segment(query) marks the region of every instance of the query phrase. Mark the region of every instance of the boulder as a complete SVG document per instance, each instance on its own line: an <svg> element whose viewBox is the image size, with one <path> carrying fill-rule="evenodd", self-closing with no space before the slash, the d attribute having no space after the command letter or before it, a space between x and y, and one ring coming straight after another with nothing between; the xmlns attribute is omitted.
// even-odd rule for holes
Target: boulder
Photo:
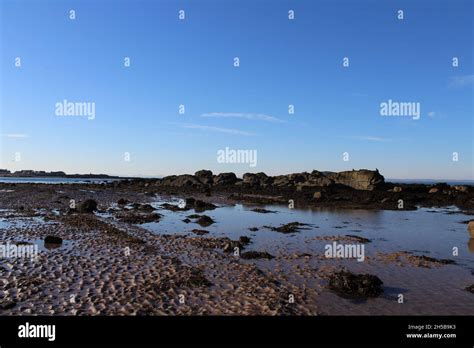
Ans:
<svg viewBox="0 0 474 348"><path fill-rule="evenodd" d="M246 245L250 243L251 242L251 238L250 238L246 236L240 236L239 238L239 242L244 245Z"/></svg>
<svg viewBox="0 0 474 348"><path fill-rule="evenodd" d="M230 172L228 173L221 173L215 176L213 180L215 186L216 185L232 185L239 181L234 173Z"/></svg>
<svg viewBox="0 0 474 348"><path fill-rule="evenodd" d="M393 188L393 192L398 193L398 192L402 192L402 188L400 186L396 186Z"/></svg>
<svg viewBox="0 0 474 348"><path fill-rule="evenodd" d="M436 193L440 190L438 188L434 187L432 188L427 192L430 194Z"/></svg>
<svg viewBox="0 0 474 348"><path fill-rule="evenodd" d="M337 173L327 173L326 176L330 179L334 181L335 183L345 185L353 188L357 190L373 190L380 186L384 184L384 177L376 169L375 171L364 169L359 170L345 171Z"/></svg>
<svg viewBox="0 0 474 348"><path fill-rule="evenodd" d="M47 244L62 244L62 238L55 236L50 236L50 235L45 237L44 242Z"/></svg>
<svg viewBox="0 0 474 348"><path fill-rule="evenodd" d="M208 170L200 170L195 173L195 177L202 183L206 185L212 185L213 183L213 175L212 171Z"/></svg>
<svg viewBox="0 0 474 348"><path fill-rule="evenodd" d="M272 178L267 176L264 172L260 172L255 174L249 173L245 173L243 176L243 183L252 186L260 186L264 187L267 186L273 182Z"/></svg>
<svg viewBox="0 0 474 348"><path fill-rule="evenodd" d="M96 209L97 211L97 202L94 200L92 199L88 199L78 204L77 209L78 212L83 213L93 213Z"/></svg>
<svg viewBox="0 0 474 348"><path fill-rule="evenodd" d="M343 270L343 271L336 272L329 276L328 287L332 290L340 294L358 297L378 297L383 291L382 285L383 283L377 276L368 274L354 274L348 271Z"/></svg>

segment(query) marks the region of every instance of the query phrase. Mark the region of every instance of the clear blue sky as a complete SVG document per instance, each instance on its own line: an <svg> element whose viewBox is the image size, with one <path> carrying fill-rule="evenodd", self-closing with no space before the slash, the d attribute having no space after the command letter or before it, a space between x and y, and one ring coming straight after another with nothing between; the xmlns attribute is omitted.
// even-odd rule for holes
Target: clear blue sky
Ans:
<svg viewBox="0 0 474 348"><path fill-rule="evenodd" d="M335 171L376 167L389 178L474 179L473 158L474 77L473 64L473 0L324 1L217 1L91 1L1 0L1 133L1 169L63 170L70 173L98 173L151 176L194 172L205 167L216 172L234 171L238 173L263 171L272 175L315 169ZM421 103L421 119L380 116L380 103L389 100ZM95 120L84 117L59 117L55 115L55 103L64 101L87 101L96 103ZM217 162L217 150L226 148L257 150L257 167L251 168L245 164L222 164ZM187 12L184 22L177 19L180 8ZM342 57L350 57L350 67L342 67ZM288 115L288 104L295 104L295 115ZM124 57L131 57L131 67L123 67ZM240 57L240 68L233 67L233 57ZM452 67L452 57L459 57L459 68ZM397 20L398 9L404 10L404 21ZM459 162L452 162L452 152L459 152ZM296 12L292 22L287 18L290 8ZM76 10L76 20L69 20L70 9ZM185 115L178 114L179 104L185 104ZM21 68L15 67L15 57L21 57ZM124 152L130 152L131 162L124 161ZM14 161L16 151L21 153L21 162ZM349 161L343 161L343 152L349 152ZM220 117L203 117L214 112Z"/></svg>

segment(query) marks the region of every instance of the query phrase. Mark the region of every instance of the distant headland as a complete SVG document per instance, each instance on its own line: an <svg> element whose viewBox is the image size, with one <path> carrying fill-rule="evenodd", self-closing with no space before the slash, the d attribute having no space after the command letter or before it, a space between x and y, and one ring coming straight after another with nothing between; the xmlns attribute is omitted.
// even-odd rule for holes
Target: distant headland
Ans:
<svg viewBox="0 0 474 348"><path fill-rule="evenodd" d="M62 171L56 171L48 172L44 171L28 170L23 170L12 172L6 169L0 169L0 177L12 177L16 178L16 177L20 178L25 177L45 177L68 178L80 178L103 179L121 179L117 176L112 176L105 174L91 174L93 173L85 174L67 174Z"/></svg>

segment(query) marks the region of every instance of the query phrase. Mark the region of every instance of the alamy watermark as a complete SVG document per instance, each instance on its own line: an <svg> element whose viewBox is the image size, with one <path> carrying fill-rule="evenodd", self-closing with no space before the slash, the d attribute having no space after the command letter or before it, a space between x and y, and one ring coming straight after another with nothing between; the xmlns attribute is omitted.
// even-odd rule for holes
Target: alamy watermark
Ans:
<svg viewBox="0 0 474 348"><path fill-rule="evenodd" d="M3 258L7 259L16 258L29 258L34 261L38 256L38 244L16 244L8 242L5 244L0 244L0 259Z"/></svg>
<svg viewBox="0 0 474 348"><path fill-rule="evenodd" d="M327 244L325 247L325 258L356 258L358 262L363 262L365 259L365 246L362 244L340 244L334 241L332 244Z"/></svg>
<svg viewBox="0 0 474 348"><path fill-rule="evenodd" d="M243 149L237 149L237 150L226 147L225 149L221 149L217 151L217 162L223 164L249 164L249 167L255 167L257 164L257 150Z"/></svg>
<svg viewBox="0 0 474 348"><path fill-rule="evenodd" d="M91 120L95 119L96 113L96 109L95 102L71 102L65 99L61 102L57 102L55 105L55 116L81 116L86 117Z"/></svg>
<svg viewBox="0 0 474 348"><path fill-rule="evenodd" d="M419 119L421 114L420 111L421 107L419 102L401 102L393 101L390 99L386 102L382 102L380 105L380 116L399 116L412 117L414 121Z"/></svg>

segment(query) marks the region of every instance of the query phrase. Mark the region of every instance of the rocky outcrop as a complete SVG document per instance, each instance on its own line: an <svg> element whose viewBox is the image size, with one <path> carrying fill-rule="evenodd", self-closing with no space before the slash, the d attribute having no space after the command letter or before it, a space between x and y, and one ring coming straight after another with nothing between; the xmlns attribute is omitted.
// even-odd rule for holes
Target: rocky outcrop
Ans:
<svg viewBox="0 0 474 348"><path fill-rule="evenodd" d="M179 175L169 180L169 186L176 187L198 187L202 186L202 183L195 177L191 175ZM164 178L163 181L166 182L165 180L168 178Z"/></svg>
<svg viewBox="0 0 474 348"><path fill-rule="evenodd" d="M215 176L213 180L214 185L218 186L223 185L232 185L239 181L234 173L230 172L231 173L222 173Z"/></svg>
<svg viewBox="0 0 474 348"><path fill-rule="evenodd" d="M234 173L222 173L217 175L213 175L212 171L206 170L197 171L194 176L189 174L165 176L163 179L155 181L154 186L177 188L199 188L209 190L212 186L227 187L232 187L237 184L237 186L241 187L257 189L265 188L288 189L295 189L298 191L305 191L320 187L328 187L337 184L343 185L358 190L372 190L384 184L384 178L377 170L373 171L364 169L362 170L355 170L337 173L333 172L320 172L315 170L310 173L306 172L275 176L269 176L262 172L256 173L245 173L242 179L238 179Z"/></svg>
<svg viewBox="0 0 474 348"><path fill-rule="evenodd" d="M213 183L213 175L212 171L208 170L200 170L195 173L195 177L202 183L206 185L212 185Z"/></svg>
<svg viewBox="0 0 474 348"><path fill-rule="evenodd" d="M334 181L334 183L345 185L353 188L359 190L373 190L378 187L384 184L384 178L377 170L373 171L365 169L359 170L345 171L337 173L327 172L325 176L330 179Z"/></svg>
<svg viewBox="0 0 474 348"><path fill-rule="evenodd" d="M322 187L329 186L335 183L334 180L331 179L326 176L322 173L318 171L314 170L312 173L305 176L306 180L298 183L296 185L297 190L303 190L310 189L314 187Z"/></svg>
<svg viewBox="0 0 474 348"><path fill-rule="evenodd" d="M246 184L250 186L258 186L265 187L271 184L273 180L273 178L268 176L264 173L260 172L255 174L249 173L245 173L243 176L243 184Z"/></svg>

